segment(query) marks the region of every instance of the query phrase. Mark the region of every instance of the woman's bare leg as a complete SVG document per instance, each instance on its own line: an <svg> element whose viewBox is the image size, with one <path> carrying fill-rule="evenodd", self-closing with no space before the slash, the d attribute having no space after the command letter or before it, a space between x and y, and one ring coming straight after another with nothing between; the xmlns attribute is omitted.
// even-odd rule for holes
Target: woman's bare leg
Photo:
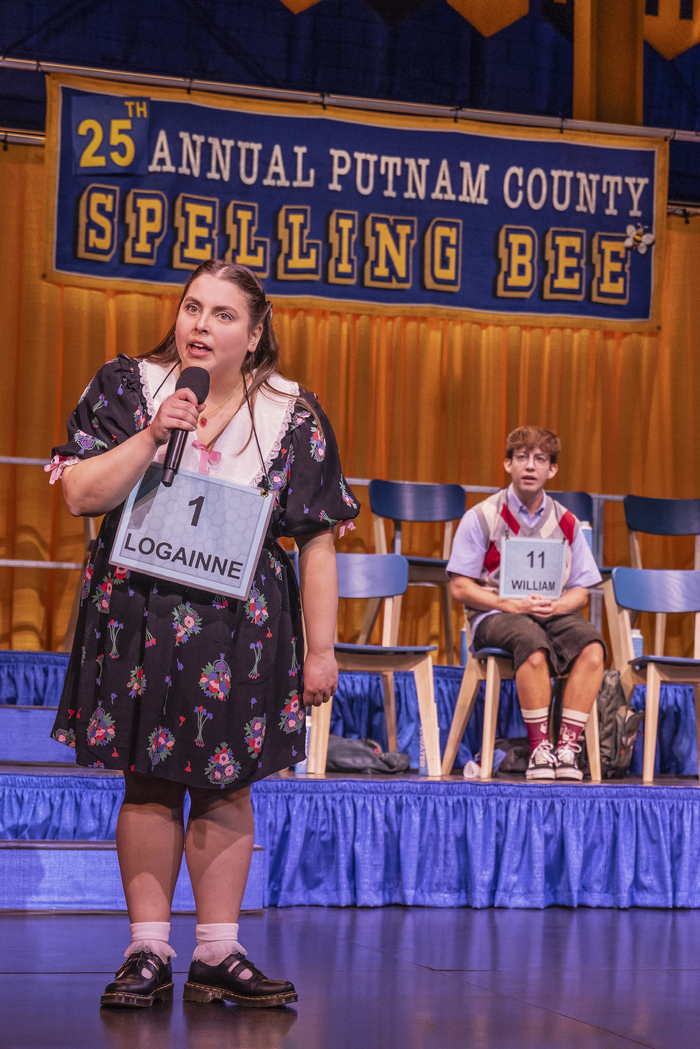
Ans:
<svg viewBox="0 0 700 1049"><path fill-rule="evenodd" d="M201 789L190 790L191 806L185 841L185 853L196 905L198 924L237 923L249 871L254 839L254 821L249 787L230 794L223 794Z"/></svg>
<svg viewBox="0 0 700 1049"><path fill-rule="evenodd" d="M142 774L125 771L125 798L118 817L116 836L118 856L130 922L168 922L174 892L182 860L184 836L183 805L185 786L171 781L159 780Z"/></svg>

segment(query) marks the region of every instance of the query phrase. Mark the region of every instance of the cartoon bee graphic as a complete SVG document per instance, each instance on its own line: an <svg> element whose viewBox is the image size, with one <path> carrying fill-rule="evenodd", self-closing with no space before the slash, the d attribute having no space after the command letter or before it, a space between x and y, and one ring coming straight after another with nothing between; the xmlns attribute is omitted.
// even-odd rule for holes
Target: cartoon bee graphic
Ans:
<svg viewBox="0 0 700 1049"><path fill-rule="evenodd" d="M626 227L626 232L627 236L624 242L624 246L637 251L641 255L646 254L649 245L653 243L655 239L654 235L643 231L648 228L645 226L635 226L631 224Z"/></svg>

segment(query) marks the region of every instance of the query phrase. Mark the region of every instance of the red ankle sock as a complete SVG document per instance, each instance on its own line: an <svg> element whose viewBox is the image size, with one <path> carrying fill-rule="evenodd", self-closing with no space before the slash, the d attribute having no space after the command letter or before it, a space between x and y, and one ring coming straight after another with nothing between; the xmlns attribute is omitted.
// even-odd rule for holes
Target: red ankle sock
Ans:
<svg viewBox="0 0 700 1049"><path fill-rule="evenodd" d="M549 707L546 707L533 710L527 710L520 708L525 722L529 738L531 752L535 750L537 746L548 739L548 729Z"/></svg>
<svg viewBox="0 0 700 1049"><path fill-rule="evenodd" d="M579 711L563 707L562 710L562 718L558 741L558 745L567 743L570 744L576 744L586 724L589 715Z"/></svg>

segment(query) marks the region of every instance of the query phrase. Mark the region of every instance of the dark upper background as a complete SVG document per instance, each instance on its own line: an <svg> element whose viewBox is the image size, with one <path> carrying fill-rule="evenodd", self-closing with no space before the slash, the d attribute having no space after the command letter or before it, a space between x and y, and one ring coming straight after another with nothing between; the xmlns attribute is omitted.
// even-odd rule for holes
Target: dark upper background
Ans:
<svg viewBox="0 0 700 1049"><path fill-rule="evenodd" d="M572 114L574 0L530 0L530 14L486 39L444 0L325 0L295 15L278 0L0 0L0 54L7 57L278 88L570 118ZM644 123L648 126L700 131L700 43L669 62L644 44ZM45 85L43 73L0 69L0 127L43 131L45 122ZM669 198L678 201L700 202L700 145L672 141Z"/></svg>

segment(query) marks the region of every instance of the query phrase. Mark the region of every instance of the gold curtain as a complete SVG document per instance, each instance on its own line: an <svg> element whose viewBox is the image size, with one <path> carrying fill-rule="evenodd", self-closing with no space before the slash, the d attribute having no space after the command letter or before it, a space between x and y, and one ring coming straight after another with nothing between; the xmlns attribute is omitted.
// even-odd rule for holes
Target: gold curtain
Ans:
<svg viewBox="0 0 700 1049"><path fill-rule="evenodd" d="M658 497L694 497L700 494L698 402L700 398L700 301L695 284L700 264L700 219L668 219L661 331L642 334L474 323L464 319L369 316L351 311L276 309L275 326L282 348L282 370L318 395L333 423L347 476L486 485L503 484L502 458L505 434L520 423L535 422L558 431L564 447L556 487L607 493L633 492ZM177 296L83 290L42 280L44 221L44 157L40 148L12 145L0 154L0 299L3 365L0 398L4 422L1 454L47 458L53 444L64 439L66 419L91 376L104 361L121 350L134 355L156 344L171 322ZM77 561L83 558L83 529L63 507L59 484L51 488L40 468L1 465L1 557ZM77 571L1 568L0 648L61 649L78 577ZM435 590L412 587L403 605L401 640L406 643L440 643L439 599ZM642 557L649 567L692 568L693 540L642 538ZM605 564L630 563L621 506L607 505ZM405 528L404 551L440 556L442 530L429 524ZM357 489L366 506L356 528L341 541L340 549L373 550L366 490ZM690 654L691 624L670 620L666 651ZM341 637L356 638L363 610L349 602L341 617Z"/></svg>

